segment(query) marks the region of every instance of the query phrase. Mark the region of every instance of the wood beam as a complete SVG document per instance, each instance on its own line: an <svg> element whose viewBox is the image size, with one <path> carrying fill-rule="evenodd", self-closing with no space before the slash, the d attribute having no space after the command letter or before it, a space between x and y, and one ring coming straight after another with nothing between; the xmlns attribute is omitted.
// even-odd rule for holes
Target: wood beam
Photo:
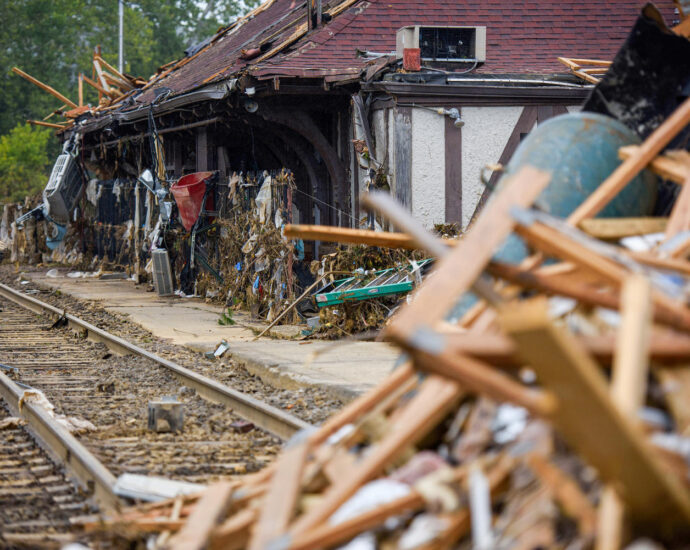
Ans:
<svg viewBox="0 0 690 550"><path fill-rule="evenodd" d="M65 124L61 124L51 123L43 121L33 120L27 120L27 123L34 125L41 126L58 129L63 129L67 127L67 125Z"/></svg>
<svg viewBox="0 0 690 550"><path fill-rule="evenodd" d="M418 246L410 236L405 233L395 232L381 232L348 228L335 226L289 224L285 226L284 235L289 238L355 244L391 248L399 248L411 250L418 250ZM457 243L457 239L442 239L449 246L453 246Z"/></svg>
<svg viewBox="0 0 690 550"><path fill-rule="evenodd" d="M550 419L570 445L591 465L596 468L604 482L617 484L633 518L649 528L658 531L667 528L687 528L690 523L690 496L678 479L669 473L645 439L639 427L620 412L610 399L606 381L597 365L568 333L554 325L549 319L546 299L537 299L520 303L505 309L499 316L501 326L517 345L522 359L534 369L541 384L555 395L559 405Z"/></svg>
<svg viewBox="0 0 690 550"><path fill-rule="evenodd" d="M28 74L16 67L12 67L12 72L24 78L41 89L52 95L57 98L63 103L72 107L72 108L76 108L78 105L63 95L58 92L53 88L45 84Z"/></svg>
<svg viewBox="0 0 690 550"><path fill-rule="evenodd" d="M528 166L523 168L513 177L507 183L500 193L490 202L470 229L452 250L437 262L433 277L427 279L416 291L414 301L409 304L403 304L394 319L384 332L387 338L406 346L414 333L421 327L430 325L444 317L455 301L447 297L458 297L470 290L482 273L497 249L514 229L515 223L510 214L510 209L516 206L529 207L550 181L550 175Z"/></svg>
<svg viewBox="0 0 690 550"><path fill-rule="evenodd" d="M647 169L664 178L679 184L683 184L690 176L690 153L683 150L673 150L665 153L656 157L647 165ZM639 150L640 145L630 145L619 148L618 153L620 160L626 160L637 154Z"/></svg>
<svg viewBox="0 0 690 550"><path fill-rule="evenodd" d="M101 94L103 94L111 98L117 98L120 94L117 92L105 89L99 84L90 78L83 74L83 81L95 89Z"/></svg>
<svg viewBox="0 0 690 550"><path fill-rule="evenodd" d="M589 218L582 221L579 226L584 232L596 238L604 240L618 240L625 237L638 235L665 232L669 219L664 217L633 217L631 218Z"/></svg>

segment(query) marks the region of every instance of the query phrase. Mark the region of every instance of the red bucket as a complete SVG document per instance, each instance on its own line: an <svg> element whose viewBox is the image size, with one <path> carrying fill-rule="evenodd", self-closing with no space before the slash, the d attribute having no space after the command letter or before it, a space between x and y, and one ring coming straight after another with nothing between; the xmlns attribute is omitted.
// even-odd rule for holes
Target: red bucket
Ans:
<svg viewBox="0 0 690 550"><path fill-rule="evenodd" d="M206 189L206 180L213 175L213 172L196 172L184 176L171 186L171 190L178 207L183 225L187 231L191 230L200 214L203 200ZM206 203L207 210L213 210L213 197L209 196Z"/></svg>

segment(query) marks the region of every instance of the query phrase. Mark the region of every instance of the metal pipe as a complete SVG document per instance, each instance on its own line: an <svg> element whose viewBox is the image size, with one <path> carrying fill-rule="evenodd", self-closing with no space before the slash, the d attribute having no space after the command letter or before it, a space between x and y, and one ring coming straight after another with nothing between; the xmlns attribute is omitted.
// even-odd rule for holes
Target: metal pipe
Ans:
<svg viewBox="0 0 690 550"><path fill-rule="evenodd" d="M447 78L447 83L455 82L459 83L466 82L495 83L522 84L526 84L551 85L572 88L593 88L593 85L583 85L556 81L542 80L533 80L502 78L456 78L451 77Z"/></svg>
<svg viewBox="0 0 690 550"><path fill-rule="evenodd" d="M123 74L124 58L124 0L119 0L119 47L118 70L120 74Z"/></svg>

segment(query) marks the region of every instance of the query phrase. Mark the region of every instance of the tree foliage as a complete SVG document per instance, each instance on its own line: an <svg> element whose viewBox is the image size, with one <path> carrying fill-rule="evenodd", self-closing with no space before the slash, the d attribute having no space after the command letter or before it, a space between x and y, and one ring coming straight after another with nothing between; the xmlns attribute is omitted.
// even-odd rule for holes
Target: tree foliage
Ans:
<svg viewBox="0 0 690 550"><path fill-rule="evenodd" d="M48 143L51 137L51 131L46 128L36 128L20 123L8 133L0 137L0 202L11 202L22 201L26 196L35 194L43 189L46 183L46 175L51 160L48 153Z"/></svg>
<svg viewBox="0 0 690 550"><path fill-rule="evenodd" d="M0 136L4 136L20 123L28 119L41 119L61 106L59 101L11 72L12 66L17 66L76 102L79 72L91 75L91 61L94 48L100 44L103 57L117 67L118 51L118 0L0 0L3 21L0 27L0 89ZM229 25L240 15L258 4L260 0L174 0L163 2L156 0L141 0L125 2L124 69L127 73L148 78L163 64L182 57L186 48L214 33L218 28ZM97 92L85 86L85 102L97 104ZM45 145L57 151L57 145Z"/></svg>

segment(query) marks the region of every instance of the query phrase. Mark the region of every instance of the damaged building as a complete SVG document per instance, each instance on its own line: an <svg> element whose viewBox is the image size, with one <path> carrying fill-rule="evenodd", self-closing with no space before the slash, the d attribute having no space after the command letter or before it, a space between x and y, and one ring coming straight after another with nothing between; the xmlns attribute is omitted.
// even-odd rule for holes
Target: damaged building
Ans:
<svg viewBox="0 0 690 550"><path fill-rule="evenodd" d="M71 124L59 132L73 146L91 179L78 207L61 220L69 229L46 230L53 260L74 262L83 256L126 266L139 277L156 247L170 251L174 286L194 294L199 264L218 284L229 267L253 272L237 284L259 296L265 291L283 300L294 295L292 254L274 240L257 242L257 226L265 227L267 212L277 228L286 223L355 227L376 226L358 205L360 193L369 189L387 189L425 225L454 224L463 231L480 210L518 144L536 126L554 116L579 109L593 87L591 73L572 71L574 61L612 59L638 13L638 2L619 2L614 13L603 3L580 2L564 17L559 3L449 2L333 0L319 1L269 0L241 19L185 51L185 57L160 68L148 81L100 73L108 64L96 55L100 106L81 105L67 113ZM251 229L247 219L221 230L241 243L242 251L221 251L212 221L226 218L229 212L252 207L258 200L270 205ZM197 196L187 221L174 184L184 176L209 172L213 185ZM320 258L324 244L307 240L294 255L305 273L307 262ZM671 1L658 4L667 21L677 17ZM266 258L248 261L243 255L251 249L260 256L272 249ZM557 58L576 55L569 69ZM268 203L261 191L270 188Z"/></svg>

